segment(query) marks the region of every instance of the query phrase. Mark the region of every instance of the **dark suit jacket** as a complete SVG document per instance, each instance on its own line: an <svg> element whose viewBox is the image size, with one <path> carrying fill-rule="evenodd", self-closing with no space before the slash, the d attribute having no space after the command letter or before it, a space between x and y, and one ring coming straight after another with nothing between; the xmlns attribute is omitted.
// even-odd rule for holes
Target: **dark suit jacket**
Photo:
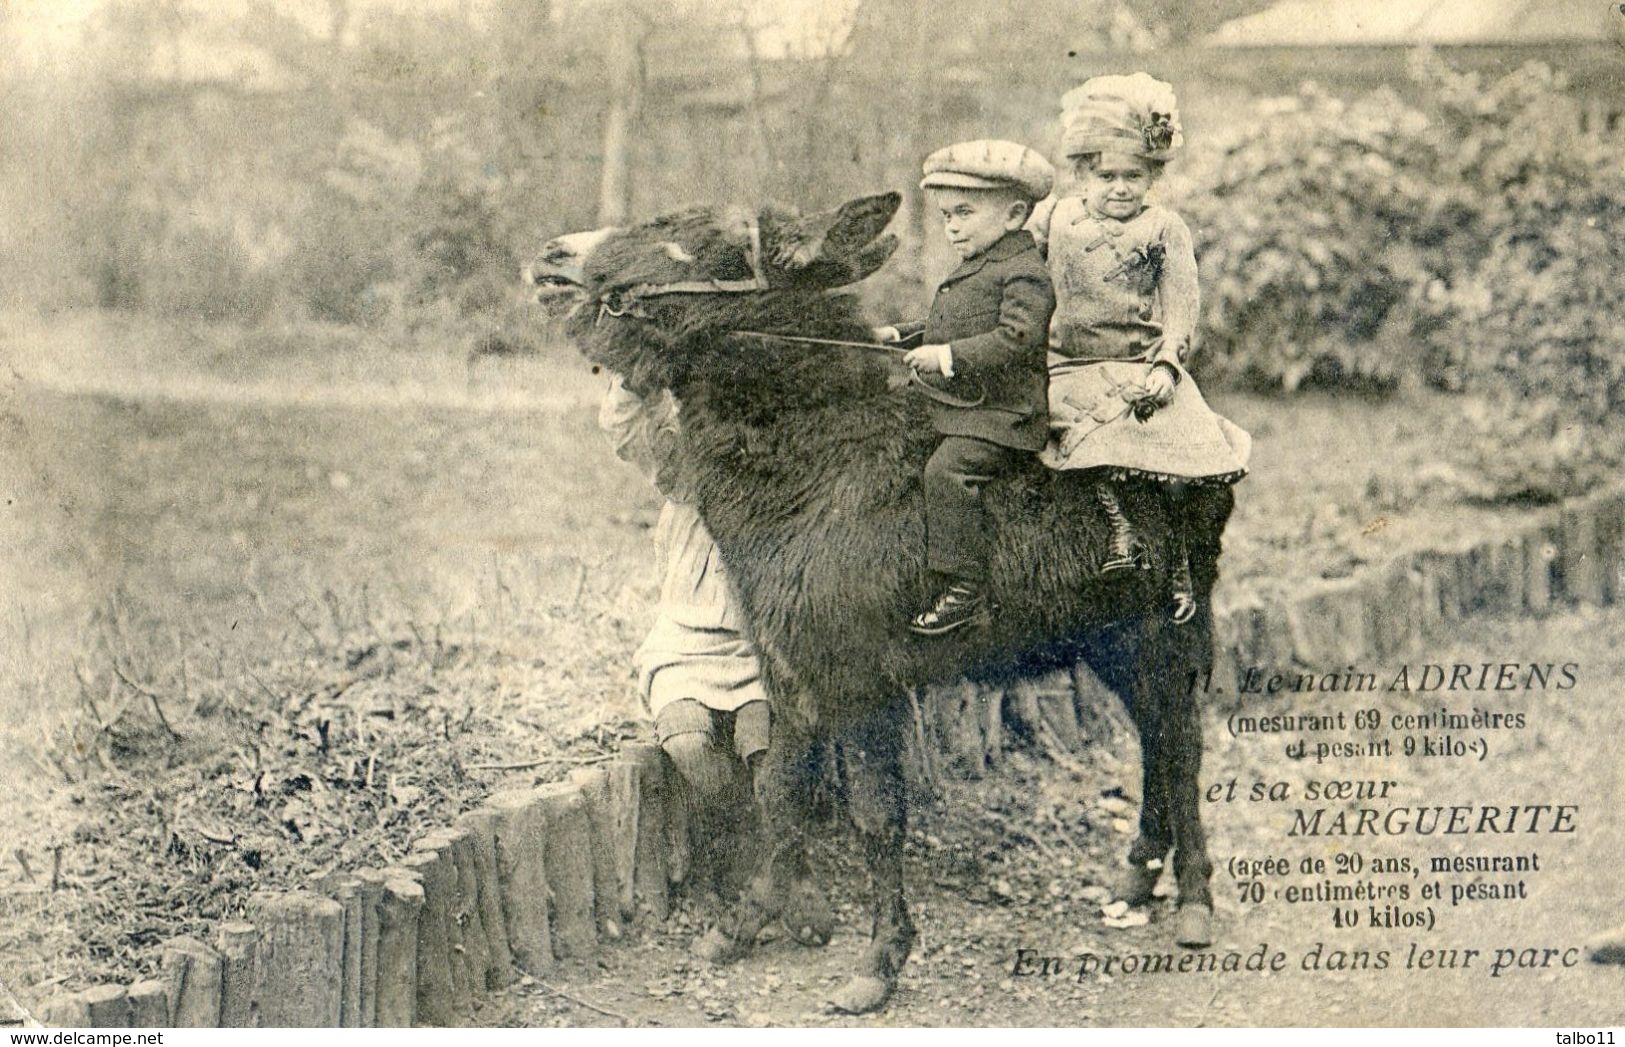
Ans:
<svg viewBox="0 0 1625 1047"><path fill-rule="evenodd" d="M1055 298L1049 274L1030 233L1022 230L1009 232L981 254L963 262L940 284L927 319L922 323L897 325L905 338L922 331L925 344L949 343L956 377L926 376L927 389L917 390L930 396L933 389L961 402L982 401L975 407L952 406L933 396L932 425L941 434L973 437L1020 450L1041 451L1048 437L1047 345Z"/></svg>

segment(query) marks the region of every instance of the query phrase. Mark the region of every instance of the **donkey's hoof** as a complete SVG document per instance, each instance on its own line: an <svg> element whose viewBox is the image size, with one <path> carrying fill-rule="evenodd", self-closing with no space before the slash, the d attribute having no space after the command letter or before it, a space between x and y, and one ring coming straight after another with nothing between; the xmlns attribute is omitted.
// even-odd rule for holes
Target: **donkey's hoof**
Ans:
<svg viewBox="0 0 1625 1047"><path fill-rule="evenodd" d="M1586 943L1586 954L1591 962L1599 964L1612 964L1625 965L1625 923L1614 929L1595 936Z"/></svg>
<svg viewBox="0 0 1625 1047"><path fill-rule="evenodd" d="M877 1010L885 1005L893 991L893 985L885 979L870 974L851 978L829 998L829 1006L837 1012L847 1014L866 1014Z"/></svg>
<svg viewBox="0 0 1625 1047"><path fill-rule="evenodd" d="M828 900L816 886L806 881L800 881L792 886L781 920L792 937L803 946L816 947L827 945L834 933L834 915Z"/></svg>
<svg viewBox="0 0 1625 1047"><path fill-rule="evenodd" d="M1212 934L1213 912L1211 906L1192 903L1181 906L1177 912L1175 940L1178 945L1190 948L1203 948L1212 944Z"/></svg>
<svg viewBox="0 0 1625 1047"><path fill-rule="evenodd" d="M1119 879L1115 896L1133 908L1146 906L1152 901L1154 890L1162 873L1163 863L1159 861L1149 864L1131 863Z"/></svg>
<svg viewBox="0 0 1625 1047"><path fill-rule="evenodd" d="M695 956L713 964L729 964L744 956L745 950L734 939L719 928L713 927L693 943L691 950Z"/></svg>

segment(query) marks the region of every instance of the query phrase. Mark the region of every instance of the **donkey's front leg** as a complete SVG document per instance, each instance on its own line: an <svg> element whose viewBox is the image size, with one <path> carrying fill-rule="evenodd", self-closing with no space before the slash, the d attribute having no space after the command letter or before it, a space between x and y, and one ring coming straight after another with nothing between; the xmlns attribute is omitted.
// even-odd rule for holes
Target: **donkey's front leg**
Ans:
<svg viewBox="0 0 1625 1047"><path fill-rule="evenodd" d="M917 935L904 898L903 847L906 834L906 799L902 763L902 726L904 714L895 704L881 708L845 738L843 756L851 812L859 834L871 882L873 920L870 946L858 973L832 995L830 1002L838 1010L849 1013L866 1013L882 1008L896 988L898 977L912 950Z"/></svg>

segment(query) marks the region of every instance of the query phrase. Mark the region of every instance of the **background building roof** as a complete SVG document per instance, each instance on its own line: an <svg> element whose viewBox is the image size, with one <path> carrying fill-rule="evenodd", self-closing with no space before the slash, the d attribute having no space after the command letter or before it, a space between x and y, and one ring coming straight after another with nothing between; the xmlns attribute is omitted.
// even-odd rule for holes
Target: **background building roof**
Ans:
<svg viewBox="0 0 1625 1047"><path fill-rule="evenodd" d="M1284 0L1267 10L1228 21L1206 39L1210 45L1225 47L1397 46L1430 45L1440 46L1625 41L1625 17L1616 3L1599 0L1366 0L1357 4L1341 0Z"/></svg>

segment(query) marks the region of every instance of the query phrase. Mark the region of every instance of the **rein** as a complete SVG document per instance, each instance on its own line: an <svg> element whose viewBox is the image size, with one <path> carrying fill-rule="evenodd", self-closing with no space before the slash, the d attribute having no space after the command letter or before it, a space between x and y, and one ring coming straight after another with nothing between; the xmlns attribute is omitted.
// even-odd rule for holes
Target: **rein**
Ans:
<svg viewBox="0 0 1625 1047"><path fill-rule="evenodd" d="M735 336L755 338L760 340L856 349L893 355L904 355L910 350L904 346L787 335L745 330L735 330L728 333ZM986 391L982 390L975 399L965 399L954 396L928 383L917 369L910 368L909 386L928 398L946 406L964 409L979 407L986 401Z"/></svg>
<svg viewBox="0 0 1625 1047"><path fill-rule="evenodd" d="M980 407L986 400L985 389L979 392L975 399L965 399L954 396L932 385L916 370L911 369L909 381L910 387L935 402L951 407L965 409Z"/></svg>
<svg viewBox="0 0 1625 1047"><path fill-rule="evenodd" d="M741 294L767 290L769 286L761 264L760 223L753 217L748 225L749 245L747 256L753 275L750 279L732 280L712 279L681 281L663 284L636 284L624 289L611 290L599 298L598 324L607 317L618 318L627 315L647 317L639 308L641 301L674 295L707 294ZM857 349L888 354L906 354L910 349L901 346L787 335L737 329L729 334L761 340ZM927 397L943 405L962 409L980 407L986 400L985 390L972 400L956 397L928 383L917 370L910 368L909 386Z"/></svg>
<svg viewBox="0 0 1625 1047"><path fill-rule="evenodd" d="M861 342L801 336L797 336L747 330L736 330L728 332L732 336L747 337L767 341L779 341L791 343L857 349L888 354L904 355L910 350L900 345L890 345L882 343Z"/></svg>

